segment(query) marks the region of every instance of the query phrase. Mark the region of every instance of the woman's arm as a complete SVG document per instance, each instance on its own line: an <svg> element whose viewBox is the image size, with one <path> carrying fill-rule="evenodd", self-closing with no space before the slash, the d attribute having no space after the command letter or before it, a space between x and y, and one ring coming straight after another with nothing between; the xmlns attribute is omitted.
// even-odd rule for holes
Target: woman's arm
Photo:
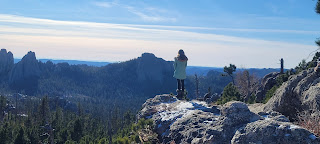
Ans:
<svg viewBox="0 0 320 144"><path fill-rule="evenodd" d="M174 59L174 70L176 70L177 65L177 61L175 57Z"/></svg>

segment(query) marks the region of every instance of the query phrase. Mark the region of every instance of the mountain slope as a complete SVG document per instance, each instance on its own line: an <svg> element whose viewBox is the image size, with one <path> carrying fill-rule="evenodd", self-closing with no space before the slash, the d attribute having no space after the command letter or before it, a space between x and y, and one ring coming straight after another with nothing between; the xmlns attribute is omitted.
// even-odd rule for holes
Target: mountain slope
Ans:
<svg viewBox="0 0 320 144"><path fill-rule="evenodd" d="M105 109L100 108L99 111L108 111L117 107L123 112L127 110L137 111L145 100L149 98L153 95L164 93L175 93L176 89L176 81L173 77L173 61L166 61L161 58L157 58L154 54L146 53L137 58L123 62L117 63L112 63L105 66L99 67L84 65L72 65L68 63L55 63L51 61L44 62L37 60L34 52L29 52L22 60L11 66L15 68L7 69L11 74L4 77L7 78L0 81L6 86L0 87L0 92L22 93L23 94L37 96L41 97L45 95L52 97L58 97L67 98L75 102L83 102L94 107L98 105L105 105ZM209 71L207 75L198 77L199 81L199 97L203 97L210 86L212 94L220 94L224 86L231 82L230 77L221 77L221 72ZM186 77L185 86L189 93L189 99L197 98L196 91L196 83L194 75ZM98 115L98 111L92 111ZM6 88L10 85L10 89Z"/></svg>

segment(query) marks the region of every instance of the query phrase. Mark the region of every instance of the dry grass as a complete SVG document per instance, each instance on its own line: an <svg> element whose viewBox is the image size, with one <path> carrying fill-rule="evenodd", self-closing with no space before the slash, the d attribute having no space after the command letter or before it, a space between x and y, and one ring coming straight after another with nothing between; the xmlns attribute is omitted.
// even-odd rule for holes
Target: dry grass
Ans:
<svg viewBox="0 0 320 144"><path fill-rule="evenodd" d="M318 111L314 112L304 111L298 114L298 119L297 124L304 128L305 128L312 132L319 137L320 135L320 112Z"/></svg>

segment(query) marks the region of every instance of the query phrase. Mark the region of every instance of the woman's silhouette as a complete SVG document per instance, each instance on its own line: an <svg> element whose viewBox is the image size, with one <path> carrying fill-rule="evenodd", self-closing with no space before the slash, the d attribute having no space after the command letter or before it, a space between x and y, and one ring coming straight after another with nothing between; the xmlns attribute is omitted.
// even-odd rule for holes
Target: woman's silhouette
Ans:
<svg viewBox="0 0 320 144"><path fill-rule="evenodd" d="M183 97L185 88L184 85L184 81L186 78L186 70L188 58L186 56L183 50L181 48L178 53L177 57L174 58L174 76L177 80L177 97L181 99Z"/></svg>

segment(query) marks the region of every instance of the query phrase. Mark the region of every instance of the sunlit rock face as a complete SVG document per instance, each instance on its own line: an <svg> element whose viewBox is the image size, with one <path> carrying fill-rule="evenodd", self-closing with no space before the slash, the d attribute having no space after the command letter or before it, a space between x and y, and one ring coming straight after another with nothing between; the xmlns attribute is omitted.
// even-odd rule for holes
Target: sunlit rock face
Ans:
<svg viewBox="0 0 320 144"><path fill-rule="evenodd" d="M270 73L266 75L262 78L260 87L257 89L255 95L256 93L256 102L262 102L265 97L266 94L268 90L270 90L273 86L277 84L277 81L276 80L280 73L278 72L274 72Z"/></svg>
<svg viewBox="0 0 320 144"><path fill-rule="evenodd" d="M208 105L204 102L195 100L189 101L179 100L173 95L163 94L165 95L158 95L153 98L147 100L143 105L141 111L137 114L138 119L144 118L147 119L153 119L155 124L155 130L161 143L169 143L173 142L178 143L192 143L196 144L201 143L209 143L207 144L218 143L226 144L233 143L315 143L320 143L319 139L309 131L293 124L284 116L277 112L265 112L257 114L250 111L245 103L235 101L227 103L222 106L212 106Z"/></svg>
<svg viewBox="0 0 320 144"><path fill-rule="evenodd" d="M288 81L283 83L276 91L272 98L263 106L263 111L276 111L281 113L291 119L295 119L298 112L305 111L313 111L315 112L320 110L320 72L315 72L313 68L305 70L296 75L293 75L289 77Z"/></svg>

